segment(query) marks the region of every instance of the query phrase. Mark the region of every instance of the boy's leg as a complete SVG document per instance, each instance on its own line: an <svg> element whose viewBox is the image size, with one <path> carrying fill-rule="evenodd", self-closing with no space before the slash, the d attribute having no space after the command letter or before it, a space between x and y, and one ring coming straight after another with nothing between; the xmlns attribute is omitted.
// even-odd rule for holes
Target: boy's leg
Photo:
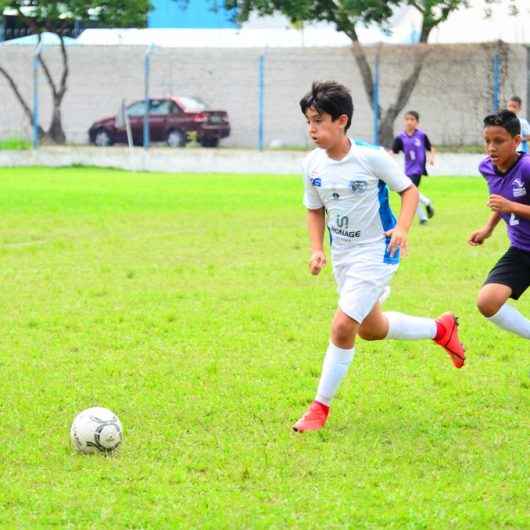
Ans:
<svg viewBox="0 0 530 530"><path fill-rule="evenodd" d="M425 209L421 200L422 196L420 192L420 201L417 206L416 213L419 219L420 224L426 224L429 216ZM409 175L409 177L413 183L418 189L419 192L419 187L421 183L422 175Z"/></svg>
<svg viewBox="0 0 530 530"><path fill-rule="evenodd" d="M464 348L458 337L457 321L452 313L445 313L435 320L430 318L418 317L395 312L382 312L380 304L377 304L363 322L359 330L359 336L366 340L398 339L409 340L431 339L444 348L451 358L455 367L460 368L464 365L465 359Z"/></svg>
<svg viewBox="0 0 530 530"><path fill-rule="evenodd" d="M479 293L477 304L479 311L489 320L501 328L514 333L524 338L530 339L530 321L512 306L506 303L509 298L518 299L530 285L530 253L511 246L506 253L502 256L490 272L486 281Z"/></svg>
<svg viewBox="0 0 530 530"><path fill-rule="evenodd" d="M428 215L425 208L421 202L419 202L416 211L417 216L418 216L420 224L426 224L428 219Z"/></svg>
<svg viewBox="0 0 530 530"><path fill-rule="evenodd" d="M332 324L330 341L324 359L321 376L315 399L307 412L293 427L294 431L301 432L323 428L328 416L330 403L337 391L354 357L354 340L360 324L344 313L341 309L337 309Z"/></svg>
<svg viewBox="0 0 530 530"><path fill-rule="evenodd" d="M431 199L421 193L419 194L420 204L425 206L426 212L429 219L433 217L434 213L434 210Z"/></svg>
<svg viewBox="0 0 530 530"><path fill-rule="evenodd" d="M477 301L477 306L480 312L491 322L503 329L512 332L524 338L530 339L530 320L526 319L519 311L505 302L512 296L512 291L511 287L501 284L491 283L483 286L479 293Z"/></svg>

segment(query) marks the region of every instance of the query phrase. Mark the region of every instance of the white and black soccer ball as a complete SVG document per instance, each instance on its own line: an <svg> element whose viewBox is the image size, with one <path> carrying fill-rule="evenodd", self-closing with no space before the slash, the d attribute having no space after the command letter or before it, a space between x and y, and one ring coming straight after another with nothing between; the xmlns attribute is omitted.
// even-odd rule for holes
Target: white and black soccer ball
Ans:
<svg viewBox="0 0 530 530"><path fill-rule="evenodd" d="M71 441L74 446L79 452L87 454L98 452L109 454L116 450L121 443L123 438L123 432L121 423L117 416L110 410L102 407L92 407L81 412L74 418L70 432Z"/></svg>

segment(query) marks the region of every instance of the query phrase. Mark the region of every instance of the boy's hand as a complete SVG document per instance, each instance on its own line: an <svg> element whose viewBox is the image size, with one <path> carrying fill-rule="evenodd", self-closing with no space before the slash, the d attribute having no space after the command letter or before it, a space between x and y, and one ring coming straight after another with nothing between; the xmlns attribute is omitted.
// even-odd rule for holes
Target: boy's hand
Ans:
<svg viewBox="0 0 530 530"><path fill-rule="evenodd" d="M323 251L313 251L311 257L309 261L309 270L312 275L318 275L322 269L326 264L326 259L325 255Z"/></svg>
<svg viewBox="0 0 530 530"><path fill-rule="evenodd" d="M468 238L468 242L471 246L475 246L482 245L485 239L489 238L493 232L488 228L482 228L472 233Z"/></svg>
<svg viewBox="0 0 530 530"><path fill-rule="evenodd" d="M512 202L501 196L500 195L492 194L489 198L487 205L492 211L500 213L512 213Z"/></svg>
<svg viewBox="0 0 530 530"><path fill-rule="evenodd" d="M400 250L402 255L406 255L407 250L407 246L408 232L404 229L397 224L394 228L384 233L386 236L391 238L387 248L392 258L398 250Z"/></svg>

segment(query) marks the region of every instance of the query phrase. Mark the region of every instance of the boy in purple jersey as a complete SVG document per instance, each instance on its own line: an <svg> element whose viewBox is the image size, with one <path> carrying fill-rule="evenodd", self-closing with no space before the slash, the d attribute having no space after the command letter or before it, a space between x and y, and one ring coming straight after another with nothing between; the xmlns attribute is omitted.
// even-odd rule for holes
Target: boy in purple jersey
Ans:
<svg viewBox="0 0 530 530"><path fill-rule="evenodd" d="M395 155L403 150L405 161L405 173L412 181L419 189L422 176L428 174L426 168L426 163L434 165L434 150L428 137L423 131L418 128L419 122L419 113L413 110L406 112L404 119L405 123L405 130L394 139L392 150ZM420 192L420 202L417 208L417 214L421 224L426 224L428 218L432 218L434 211L431 200Z"/></svg>
<svg viewBox="0 0 530 530"><path fill-rule="evenodd" d="M509 298L518 299L530 285L530 156L524 153L518 153L517 148L521 140L521 129L520 122L515 114L507 109L484 118L484 137L488 156L480 164L479 169L487 182L490 194L487 204L492 213L484 226L471 234L468 241L471 246L481 245L491 234L501 219L505 221L511 246L492 269L479 293L477 304L479 311L489 320L501 328L512 332L526 339L530 339L530 321L512 306L506 303Z"/></svg>

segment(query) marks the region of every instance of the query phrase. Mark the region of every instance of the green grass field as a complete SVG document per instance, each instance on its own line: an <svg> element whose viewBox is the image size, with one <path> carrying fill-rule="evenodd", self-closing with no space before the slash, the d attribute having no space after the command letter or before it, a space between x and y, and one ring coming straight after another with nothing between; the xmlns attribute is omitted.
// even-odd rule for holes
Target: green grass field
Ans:
<svg viewBox="0 0 530 530"><path fill-rule="evenodd" d="M0 373L3 381L0 390L0 528L53 528L216 529L253 528L448 529L529 529L528 492L529 343L493 327L474 310L475 297L486 273L508 245L503 226L483 248L469 248L465 238L487 218L485 184L478 178L427 178L422 190L433 198L438 212L430 225L412 229L409 253L394 280L386 308L431 317L451 308L461 317L461 334L467 346L468 362L464 370L454 370L446 354L430 341L358 343L357 354L324 431L296 436L290 429L314 395L336 298L330 267L317 279L307 273L308 248L300 177L268 176L134 174L107 169L0 169ZM69 446L69 426L76 412L95 404L114 409L124 424L125 440L120 452L113 458L77 455ZM516 306L530 316L529 293Z"/></svg>

